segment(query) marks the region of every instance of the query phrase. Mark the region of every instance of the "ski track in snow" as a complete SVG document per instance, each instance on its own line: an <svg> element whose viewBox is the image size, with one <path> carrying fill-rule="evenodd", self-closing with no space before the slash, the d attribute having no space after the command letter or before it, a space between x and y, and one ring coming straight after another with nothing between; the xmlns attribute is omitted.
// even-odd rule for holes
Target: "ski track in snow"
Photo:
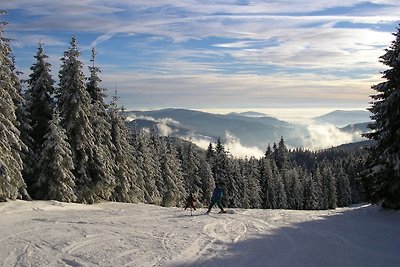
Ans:
<svg viewBox="0 0 400 267"><path fill-rule="evenodd" d="M193 266L400 266L400 213L381 210L374 206L362 206L324 211L256 210L248 210L238 209L226 214L218 214L215 209L210 215L204 215L205 209L197 209L191 217L190 212L177 208L164 208L146 204L103 203L92 205L71 204L52 201L13 201L0 204L0 266L144 266L168 266L172 267Z"/></svg>

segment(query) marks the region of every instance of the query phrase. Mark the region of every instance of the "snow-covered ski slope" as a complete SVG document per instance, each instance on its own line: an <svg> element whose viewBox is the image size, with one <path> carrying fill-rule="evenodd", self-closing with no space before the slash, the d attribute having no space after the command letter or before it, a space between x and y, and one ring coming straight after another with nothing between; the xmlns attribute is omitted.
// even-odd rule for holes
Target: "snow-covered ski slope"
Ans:
<svg viewBox="0 0 400 267"><path fill-rule="evenodd" d="M245 210L237 209L234 214L218 214L216 208L210 215L204 215L205 209L199 209L190 216L190 211L184 211L179 208L167 208L142 204L104 203L92 205L70 204L51 201L13 201L0 204L0 266L182 266L231 266L319 266L400 266L400 212L382 210L375 206L368 205L325 211L257 210Z"/></svg>

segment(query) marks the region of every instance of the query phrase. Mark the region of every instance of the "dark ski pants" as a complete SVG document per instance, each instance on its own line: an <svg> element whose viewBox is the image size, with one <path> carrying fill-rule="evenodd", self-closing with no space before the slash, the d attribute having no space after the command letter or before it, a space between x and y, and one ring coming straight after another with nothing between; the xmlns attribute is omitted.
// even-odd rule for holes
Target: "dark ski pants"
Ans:
<svg viewBox="0 0 400 267"><path fill-rule="evenodd" d="M212 208L216 203L217 205L221 210L222 211L224 211L224 209L221 203L221 199L212 199L208 209L208 212L211 211Z"/></svg>

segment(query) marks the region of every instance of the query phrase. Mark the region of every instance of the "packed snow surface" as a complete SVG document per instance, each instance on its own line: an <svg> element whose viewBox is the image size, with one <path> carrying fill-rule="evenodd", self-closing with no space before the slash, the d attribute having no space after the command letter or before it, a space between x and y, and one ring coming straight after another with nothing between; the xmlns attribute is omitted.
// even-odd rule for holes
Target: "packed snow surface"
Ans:
<svg viewBox="0 0 400 267"><path fill-rule="evenodd" d="M12 201L0 204L0 266L221 266L319 266L400 266L400 212L381 210L379 207L368 205L324 211L260 210L235 209L226 214L219 214L214 209L210 215L205 215L205 209L199 209L193 213L177 208L167 208L144 204L102 203L93 205L71 204L52 201Z"/></svg>

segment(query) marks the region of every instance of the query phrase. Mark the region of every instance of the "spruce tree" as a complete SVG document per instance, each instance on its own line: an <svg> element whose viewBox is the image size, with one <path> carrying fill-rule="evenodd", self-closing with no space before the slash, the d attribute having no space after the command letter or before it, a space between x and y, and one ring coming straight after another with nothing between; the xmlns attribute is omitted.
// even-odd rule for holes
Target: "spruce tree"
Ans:
<svg viewBox="0 0 400 267"><path fill-rule="evenodd" d="M214 150L212 144L213 143L209 143L209 146L207 148L206 157L207 161L211 164L214 157Z"/></svg>
<svg viewBox="0 0 400 267"><path fill-rule="evenodd" d="M91 60L92 64L89 68L90 74L86 87L91 99L91 109L88 115L90 120L92 129L94 129L93 136L96 141L95 145L93 147L93 156L89 162L90 174L91 178L96 186L97 195L104 200L109 200L115 186L115 178L113 174L114 164L118 164L114 160L113 152L115 149L111 136L111 130L110 119L106 109L106 105L104 101L105 94L103 89L101 89L99 85L101 81L98 75L101 71L95 64L96 53L94 48L92 48Z"/></svg>
<svg viewBox="0 0 400 267"><path fill-rule="evenodd" d="M227 158L228 162L227 163L227 175L223 182L222 182L221 186L224 192L223 202L226 206L231 207L240 207L243 199L244 194L239 193L243 188L244 184L239 182L243 181L242 180L242 175L241 168L239 160L235 160L231 158ZM243 190L246 192L246 189Z"/></svg>
<svg viewBox="0 0 400 267"><path fill-rule="evenodd" d="M126 124L124 119L120 113L117 104L118 96L117 98L116 92L110 106L111 134L112 142L115 149L114 154L115 160L114 169L114 173L116 185L112 195L112 200L122 202L137 202L139 201L144 202L144 194L143 192L144 184L142 172L138 169L135 156L137 151L133 145L132 133Z"/></svg>
<svg viewBox="0 0 400 267"><path fill-rule="evenodd" d="M183 183L183 178L181 169L176 150L175 149L169 139L167 144L165 141L160 143L160 151L161 155L160 159L161 167L161 173L163 181L163 187L161 192L162 199L161 206L181 206L184 200L184 197L186 193Z"/></svg>
<svg viewBox="0 0 400 267"><path fill-rule="evenodd" d="M38 177L39 171L34 165L40 158L42 148L44 141L44 137L49 131L49 123L52 118L54 104L53 103L52 95L55 91L53 86L54 82L50 74L50 70L51 64L46 62L47 56L44 52L43 44L39 42L39 46L35 56L36 62L31 67L31 73L28 80L27 79L28 87L25 94L27 103L26 106L27 111L30 116L30 121L32 128L30 135L32 139L32 149L33 153L32 158L32 174L29 179L26 180L28 188L33 195L36 195L41 189L35 187L34 185L38 185L36 178Z"/></svg>
<svg viewBox="0 0 400 267"><path fill-rule="evenodd" d="M136 149L135 160L139 170L141 170L143 174L143 190L145 202L158 205L162 202L162 198L156 184L156 180L158 180L158 176L161 172L159 162L156 162L153 156L153 146L152 148L150 137L148 132L144 130L141 130L134 133L134 145Z"/></svg>
<svg viewBox="0 0 400 267"><path fill-rule="evenodd" d="M203 194L202 189L202 182L201 178L199 174L199 167L200 163L198 159L195 154L192 143L189 143L185 148L182 162L182 166L184 182L186 191L190 193L194 193L197 195L201 195Z"/></svg>
<svg viewBox="0 0 400 267"><path fill-rule="evenodd" d="M66 132L60 125L61 120L58 113L55 113L52 120L49 123L48 132L44 137L44 141L38 165L40 171L39 173L38 184L37 188L41 188L40 194L40 198L45 199L62 201L63 202L72 202L76 201L75 188L75 178L72 172L74 168L70 146L67 140Z"/></svg>
<svg viewBox="0 0 400 267"><path fill-rule="evenodd" d="M90 112L92 108L90 95L86 89L85 78L83 72L83 64L79 59L81 52L78 50L76 37L72 37L69 47L64 53L59 74L59 88L57 94L57 107L62 119L61 126L65 129L71 148L74 165L74 172L78 202L89 203L100 201L102 194L97 190L103 181L97 181L92 179L90 165L94 157L96 142L91 122L90 120L91 116Z"/></svg>
<svg viewBox="0 0 400 267"><path fill-rule="evenodd" d="M199 162L200 166L199 167L199 175L201 179L201 190L203 193L202 195L198 196L199 201L202 203L208 203L209 200L215 187L215 183L212 172L211 167L209 163L206 159L205 157L200 157Z"/></svg>
<svg viewBox="0 0 400 267"><path fill-rule="evenodd" d="M369 109L373 114L371 118L375 121L368 126L372 131L364 135L376 143L370 148L370 154L367 163L367 171L364 178L364 183L369 200L374 203L378 203L382 202L383 207L394 209L400 209L400 111L400 25L394 35L395 39L391 44L384 55L380 57L380 61L390 68L384 71L382 77L385 81L371 87L378 93L371 96L372 100L372 105Z"/></svg>
<svg viewBox="0 0 400 267"><path fill-rule="evenodd" d="M212 169L216 183L225 182L227 178L228 174L228 168L229 170L228 163L228 155L219 137L218 139L215 148L214 154L212 162Z"/></svg>
<svg viewBox="0 0 400 267"><path fill-rule="evenodd" d="M257 160L253 157L250 158L250 159L245 162L244 169L245 173L248 178L247 180L248 186L247 185L248 191L248 197L249 207L252 208L260 208L262 204L261 197L261 188L260 183L258 179L259 175L258 164Z"/></svg>
<svg viewBox="0 0 400 267"><path fill-rule="evenodd" d="M349 178L347 174L344 170L341 164L340 164L336 166L336 179L337 187L336 185L337 199L337 205L340 207L345 207L351 204L352 204L351 193Z"/></svg>
<svg viewBox="0 0 400 267"><path fill-rule="evenodd" d="M275 188L276 188L272 170L272 160L269 158L265 157L261 159L260 158L259 169L260 177L259 179L261 184L262 190L262 208L267 209L275 208L276 206Z"/></svg>
<svg viewBox="0 0 400 267"><path fill-rule="evenodd" d="M293 168L293 169L287 171L287 176L291 178L288 185L289 189L289 194L287 195L288 201L288 208L299 210L297 209L302 209L303 205L303 189L302 182L301 182L304 177L302 177L303 173L303 171L299 168Z"/></svg>
<svg viewBox="0 0 400 267"><path fill-rule="evenodd" d="M0 22L0 152L0 201L4 201L7 199L15 199L19 196L20 192L25 190L26 186L21 173L23 167L23 163L20 154L24 146L20 138L20 132L18 129L18 124L16 115L17 103L20 103L21 97L18 92L17 84L18 78L13 68L12 53L11 46L9 40L4 37L4 30L5 23ZM5 14L1 10L0 15Z"/></svg>
<svg viewBox="0 0 400 267"><path fill-rule="evenodd" d="M150 130L149 137L149 145L150 153L152 156L151 161L149 161L152 165L152 178L154 181L158 191L161 195L164 187L164 183L162 175L161 162L161 139L157 132L155 126L154 128Z"/></svg>

